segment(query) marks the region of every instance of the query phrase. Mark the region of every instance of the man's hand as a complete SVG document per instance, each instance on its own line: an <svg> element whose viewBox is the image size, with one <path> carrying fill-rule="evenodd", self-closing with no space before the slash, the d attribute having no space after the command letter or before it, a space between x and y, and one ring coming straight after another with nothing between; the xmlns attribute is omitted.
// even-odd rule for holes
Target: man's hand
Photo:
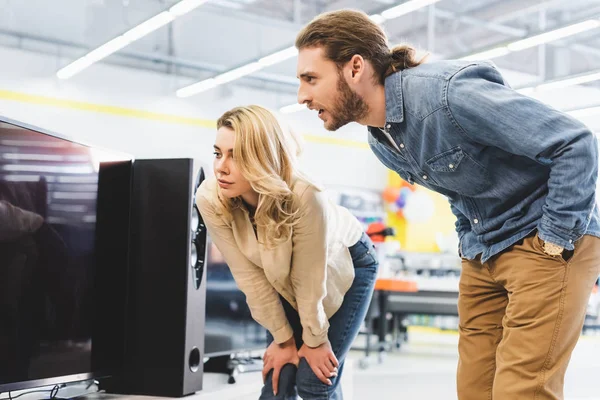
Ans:
<svg viewBox="0 0 600 400"><path fill-rule="evenodd" d="M544 252L549 255L554 256L561 255L564 250L562 246L552 243L544 241Z"/></svg>
<svg viewBox="0 0 600 400"><path fill-rule="evenodd" d="M285 364L292 364L297 367L299 363L299 357L295 342L293 335L288 341L280 344L273 342L269 345L265 352L263 357L264 363L262 374L264 383L270 370L273 369L273 373L272 382L274 395L277 395L280 371Z"/></svg>
<svg viewBox="0 0 600 400"><path fill-rule="evenodd" d="M332 385L330 378L337 375L339 363L335 355L332 350L330 342L328 341L315 348L308 347L305 343L298 352L298 357L304 357L315 374L322 382L328 385Z"/></svg>

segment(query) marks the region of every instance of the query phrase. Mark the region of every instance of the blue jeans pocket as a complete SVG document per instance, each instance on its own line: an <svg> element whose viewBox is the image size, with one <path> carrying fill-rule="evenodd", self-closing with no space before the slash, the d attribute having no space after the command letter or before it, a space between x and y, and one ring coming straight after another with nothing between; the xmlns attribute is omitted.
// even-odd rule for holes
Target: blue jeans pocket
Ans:
<svg viewBox="0 0 600 400"><path fill-rule="evenodd" d="M363 233L360 239L352 246L349 249L353 262L355 268L363 268L371 266L376 266L378 263L377 257L374 246L370 238L364 233Z"/></svg>

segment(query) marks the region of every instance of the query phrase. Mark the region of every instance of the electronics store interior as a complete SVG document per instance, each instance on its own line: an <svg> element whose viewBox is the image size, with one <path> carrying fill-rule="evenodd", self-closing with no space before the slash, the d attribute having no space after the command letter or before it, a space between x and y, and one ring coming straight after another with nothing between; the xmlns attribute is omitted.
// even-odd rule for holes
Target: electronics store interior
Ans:
<svg viewBox="0 0 600 400"><path fill-rule="evenodd" d="M596 0L61 0L0 0L0 400L270 399L600 400L600 200L598 135L600 131L600 2Z"/></svg>

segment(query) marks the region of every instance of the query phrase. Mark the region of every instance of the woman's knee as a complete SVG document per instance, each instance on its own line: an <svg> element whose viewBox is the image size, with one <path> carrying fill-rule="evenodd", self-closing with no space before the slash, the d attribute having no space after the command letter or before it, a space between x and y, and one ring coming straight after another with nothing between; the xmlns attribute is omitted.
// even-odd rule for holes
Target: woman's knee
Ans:
<svg viewBox="0 0 600 400"><path fill-rule="evenodd" d="M312 370L305 358L301 358L296 376L296 384L299 396L304 399L313 399L318 400L325 399L329 399L329 394L333 387L337 385L337 377L330 378L332 386L327 385L320 380Z"/></svg>
<svg viewBox="0 0 600 400"><path fill-rule="evenodd" d="M297 369L295 365L291 364L286 364L281 368L279 377L278 390L277 396L274 395L272 387L273 385L272 378L273 380L273 369L269 372L265 381L259 400L263 400L296 399L296 381Z"/></svg>

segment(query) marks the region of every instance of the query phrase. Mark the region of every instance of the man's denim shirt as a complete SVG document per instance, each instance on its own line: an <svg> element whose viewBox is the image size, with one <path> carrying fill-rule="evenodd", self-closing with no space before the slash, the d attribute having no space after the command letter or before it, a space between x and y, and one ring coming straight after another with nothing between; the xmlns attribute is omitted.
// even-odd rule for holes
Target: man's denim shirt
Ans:
<svg viewBox="0 0 600 400"><path fill-rule="evenodd" d="M536 230L540 238L573 251L575 242L585 234L600 236L600 219L595 198L598 169L598 146L595 136L579 121L536 100L520 94L509 87L491 62L442 61L425 64L390 75L385 82L386 108L386 129L399 148L392 146L378 127L369 127L369 145L381 162L408 182L418 184L447 196L453 213L457 216L456 228L460 239L461 256L472 259L481 254L482 263Z"/></svg>

